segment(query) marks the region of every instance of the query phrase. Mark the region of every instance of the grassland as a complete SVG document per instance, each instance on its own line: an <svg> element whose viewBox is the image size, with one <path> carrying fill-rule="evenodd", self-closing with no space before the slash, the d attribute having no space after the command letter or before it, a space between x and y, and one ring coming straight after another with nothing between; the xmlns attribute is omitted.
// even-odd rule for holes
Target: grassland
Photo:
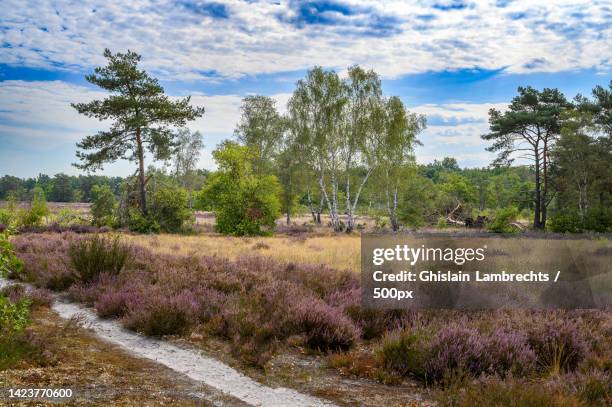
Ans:
<svg viewBox="0 0 612 407"><path fill-rule="evenodd" d="M358 235L338 235L316 236L310 237L306 235L293 237L280 235L267 237L231 237L214 234L205 234L190 236L185 236L166 234L159 235L124 235L127 241L150 249L155 252L159 253L180 255L215 256L234 260L239 257L244 256L259 255L287 263L312 264L325 264L336 269L347 270L358 272L360 265L360 240Z"/></svg>

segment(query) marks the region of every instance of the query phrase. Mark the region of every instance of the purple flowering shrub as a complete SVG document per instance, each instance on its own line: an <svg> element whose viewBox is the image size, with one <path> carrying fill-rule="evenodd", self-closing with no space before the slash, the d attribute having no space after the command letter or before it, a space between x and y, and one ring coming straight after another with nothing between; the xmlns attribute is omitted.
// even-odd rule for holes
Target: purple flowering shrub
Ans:
<svg viewBox="0 0 612 407"><path fill-rule="evenodd" d="M323 265L287 264L262 256L247 256L232 260L215 256L183 256L155 253L142 246L129 247L129 258L100 269L89 268L91 278L79 279L69 258L70 247L79 247L78 243L89 236L70 233L32 235L22 234L14 237L15 252L24 262L24 271L18 277L37 286L66 291L71 299L94 307L101 317L119 318L126 327L152 336L189 335L193 330L229 341L233 353L245 362L263 366L280 346L301 345L314 350L343 352L352 348L350 354L359 357L359 348L369 348L371 356L376 352L377 368L397 376L410 376L435 383L453 375L509 377L528 377L535 373L579 371L587 362L599 369L609 366L609 341L612 325L609 313L580 311L553 313L513 310L487 312L429 311L393 311L371 310L362 307L359 275L349 271L339 271Z"/></svg>

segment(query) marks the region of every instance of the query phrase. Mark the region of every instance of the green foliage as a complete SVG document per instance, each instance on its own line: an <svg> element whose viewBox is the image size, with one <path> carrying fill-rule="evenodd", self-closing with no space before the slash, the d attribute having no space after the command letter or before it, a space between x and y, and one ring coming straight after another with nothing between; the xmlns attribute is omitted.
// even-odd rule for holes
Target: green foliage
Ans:
<svg viewBox="0 0 612 407"><path fill-rule="evenodd" d="M427 358L427 348L425 345L425 336L423 332L409 332L405 330L391 334L384 338L382 344L377 353L381 366L386 370L401 377L408 375L419 378L424 378L426 371L425 365Z"/></svg>
<svg viewBox="0 0 612 407"><path fill-rule="evenodd" d="M17 216L16 211L7 209L8 208L1 208L0 211L0 225L9 226L14 224L17 219Z"/></svg>
<svg viewBox="0 0 612 407"><path fill-rule="evenodd" d="M29 299L23 298L16 303L13 303L3 295L0 295L0 334L8 336L21 332L30 323L29 316Z"/></svg>
<svg viewBox="0 0 612 407"><path fill-rule="evenodd" d="M116 222L115 214L117 207L117 203L113 193L108 185L96 185L92 187L92 191L93 202L90 210L93 218L93 223L97 226L114 226Z"/></svg>
<svg viewBox="0 0 612 407"><path fill-rule="evenodd" d="M77 240L71 243L69 249L69 253L70 263L74 270L75 277L82 282L87 283L95 281L100 274L104 273L115 275L121 271L127 262L129 254L129 247L124 244L118 236L108 237L98 234L89 237Z"/></svg>
<svg viewBox="0 0 612 407"><path fill-rule="evenodd" d="M582 225L580 219L579 214L575 212L566 212L568 213L560 212L556 212L551 216L550 223L550 227L551 231L559 233L578 233L582 231Z"/></svg>
<svg viewBox="0 0 612 407"><path fill-rule="evenodd" d="M153 219L149 216L145 216L138 210L134 208L130 208L128 215L128 226L129 230L134 232L147 234L150 233L159 233L161 229L158 223Z"/></svg>
<svg viewBox="0 0 612 407"><path fill-rule="evenodd" d="M174 186L169 186L155 190L151 196L150 217L158 224L161 231L175 233L181 231L185 223L191 219L193 219L193 215L191 211L188 207L188 194L184 189Z"/></svg>
<svg viewBox="0 0 612 407"><path fill-rule="evenodd" d="M76 166L81 169L94 170L102 168L103 164L125 158L138 162L138 176L140 205L143 215L147 214L144 166L145 148L158 160L168 159L172 154L176 137L173 127L183 127L187 122L202 116L205 108L191 106L189 97L173 100L167 96L158 81L138 66L141 56L131 51L114 54L106 48L104 55L108 62L108 66L96 68L94 74L85 76L87 81L113 94L104 100L96 100L86 103L79 103L71 105L81 114L102 120L115 120L110 130L87 136L78 144L77 156L82 162Z"/></svg>
<svg viewBox="0 0 612 407"><path fill-rule="evenodd" d="M487 229L492 232L499 233L511 233L517 230L510 224L515 221L518 215L518 210L512 206L507 208L503 208L498 210L495 214L492 221L487 225Z"/></svg>
<svg viewBox="0 0 612 407"><path fill-rule="evenodd" d="M18 210L18 224L21 226L39 226L42 222L44 217L48 216L50 212L49 211L46 200L44 191L39 187L35 187L33 191L33 195L29 210Z"/></svg>
<svg viewBox="0 0 612 407"><path fill-rule="evenodd" d="M214 151L213 155L219 166L219 171L213 175L200 195L200 199L212 204L212 208L216 216L216 227L218 231L225 234L240 235L258 235L266 233L274 227L275 221L280 215L280 202L279 197L281 189L275 176L255 174L251 164L255 153L250 148L239 145L233 142L225 142L220 148Z"/></svg>
<svg viewBox="0 0 612 407"><path fill-rule="evenodd" d="M13 275L20 273L23 269L23 261L17 257L11 244L8 237L8 232L3 232L5 233L0 233L0 276L4 276Z"/></svg>
<svg viewBox="0 0 612 407"><path fill-rule="evenodd" d="M68 226L78 224L83 224L87 222L81 215L77 210L69 208L61 208L57 213L52 216L52 220L57 223L61 226Z"/></svg>
<svg viewBox="0 0 612 407"><path fill-rule="evenodd" d="M440 216L437 221L436 226L439 229L444 229L448 227L448 223L447 218Z"/></svg>

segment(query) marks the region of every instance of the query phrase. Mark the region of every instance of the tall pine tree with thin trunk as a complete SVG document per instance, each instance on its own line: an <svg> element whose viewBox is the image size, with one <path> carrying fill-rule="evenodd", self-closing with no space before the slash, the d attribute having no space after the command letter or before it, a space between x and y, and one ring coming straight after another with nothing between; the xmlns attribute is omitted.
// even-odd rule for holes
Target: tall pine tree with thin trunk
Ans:
<svg viewBox="0 0 612 407"><path fill-rule="evenodd" d="M85 76L87 81L108 91L112 94L104 100L96 100L86 103L71 104L81 114L101 120L114 120L109 130L87 136L76 145L81 151L77 151L77 156L81 162L75 165L78 169L93 170L101 169L103 164L113 162L119 159L127 159L137 163L140 208L143 215L147 215L145 167L145 149L149 151L156 160L168 159L174 149L176 133L173 128L185 126L187 122L202 116L205 108L191 106L189 97L177 100L170 100L157 80L138 67L141 56L129 50L125 53L112 54L107 48L104 53L109 65L103 67L97 67L93 74Z"/></svg>

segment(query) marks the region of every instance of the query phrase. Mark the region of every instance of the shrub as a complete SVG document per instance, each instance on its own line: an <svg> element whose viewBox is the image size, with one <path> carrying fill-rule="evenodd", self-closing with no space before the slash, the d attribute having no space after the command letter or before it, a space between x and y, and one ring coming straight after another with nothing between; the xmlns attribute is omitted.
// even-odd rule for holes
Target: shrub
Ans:
<svg viewBox="0 0 612 407"><path fill-rule="evenodd" d="M117 204L115 197L113 193L108 185L94 185L91 190L92 196L92 204L90 209L94 225L99 226L114 226L116 222L115 215Z"/></svg>
<svg viewBox="0 0 612 407"><path fill-rule="evenodd" d="M275 176L263 176L254 172L251 164L255 153L250 149L232 142L226 142L213 153L219 167L219 171L209 178L207 185L200 194L201 206L211 204L216 217L216 228L219 233L238 235L260 235L265 234L274 227L275 221L280 215L280 185Z"/></svg>
<svg viewBox="0 0 612 407"><path fill-rule="evenodd" d="M70 244L69 251L69 255L71 264L74 269L75 275L82 282L90 282L96 279L100 274L105 273L113 275L118 274L127 262L129 251L129 247L122 243L118 236L112 237L107 237L97 234L90 237L76 240Z"/></svg>
<svg viewBox="0 0 612 407"><path fill-rule="evenodd" d="M447 219L444 217L439 217L437 222L436 227L439 229L443 229L447 228L448 224Z"/></svg>
<svg viewBox="0 0 612 407"><path fill-rule="evenodd" d="M26 299L31 307L50 306L53 302L53 297L51 293L44 289L34 289L26 290L25 286L18 284L14 284L5 287L0 290L0 295L8 298L14 304Z"/></svg>
<svg viewBox="0 0 612 407"><path fill-rule="evenodd" d="M303 330L306 336L306 342L309 347L313 349L326 350L347 350L352 346L359 336L359 331L349 318L348 318L337 308L332 307L321 301L315 301L313 299L309 301L305 301L294 310L299 327Z"/></svg>
<svg viewBox="0 0 612 407"><path fill-rule="evenodd" d="M158 224L161 231L175 233L180 231L185 223L194 217L188 206L188 193L182 188L172 186L168 186L156 190L150 196L150 217Z"/></svg>
<svg viewBox="0 0 612 407"><path fill-rule="evenodd" d="M147 297L131 304L129 312L124 318L126 327L137 331L149 336L161 336L185 333L192 324L200 306L194 297L188 292L183 292L173 296L168 296L161 293L150 293Z"/></svg>
<svg viewBox="0 0 612 407"><path fill-rule="evenodd" d="M485 406L508 407L580 407L585 406L576 397L561 394L553 389L538 384L515 381L508 381L492 380L475 383L458 383L445 389L437 394L436 400L441 407L464 407Z"/></svg>
<svg viewBox="0 0 612 407"><path fill-rule="evenodd" d="M23 270L23 261L17 257L14 250L12 245L9 240L8 233L0 233L0 276L13 276L19 273Z"/></svg>
<svg viewBox="0 0 612 407"><path fill-rule="evenodd" d="M29 309L30 301L26 298L22 298L16 303L11 302L6 296L0 294L0 336L10 336L20 332L29 324Z"/></svg>
<svg viewBox="0 0 612 407"><path fill-rule="evenodd" d="M474 329L452 324L444 326L433 339L430 345L430 355L426 365L426 375L428 380L438 381L449 377L454 374L464 374L473 376L477 376L486 371L490 363L487 356L483 339L478 331Z"/></svg>
<svg viewBox="0 0 612 407"><path fill-rule="evenodd" d="M582 227L578 213L574 213L556 212L550 218L550 227L551 231L559 233L578 233L582 231Z"/></svg>
<svg viewBox="0 0 612 407"><path fill-rule="evenodd" d="M7 227L13 224L14 224L17 219L16 213L14 210L10 210L5 208L0 208L0 224L2 225L6 225Z"/></svg>
<svg viewBox="0 0 612 407"><path fill-rule="evenodd" d="M129 230L134 232L143 233L160 233L160 227L158 223L153 219L150 216L146 217L137 209L130 209L129 211L128 226Z"/></svg>
<svg viewBox="0 0 612 407"><path fill-rule="evenodd" d="M497 210L493 219L487 226L487 229L492 232L499 233L511 233L516 230L510 224L515 221L518 215L517 209L513 207L508 207Z"/></svg>
<svg viewBox="0 0 612 407"><path fill-rule="evenodd" d="M524 332L508 330L501 328L495 331L486 341L484 353L490 358L491 363L490 370L486 373L494 373L504 378L509 374L513 376L523 376L534 370L536 366L536 357L535 353L530 347L527 340L527 336Z"/></svg>
<svg viewBox="0 0 612 407"><path fill-rule="evenodd" d="M531 330L528 335L528 340L529 344L536 354L539 367L544 370L549 370L554 374L558 374L562 372L575 370L579 362L583 360L587 352L587 347L586 342L577 324L571 321L561 320L543 321L541 325Z"/></svg>
<svg viewBox="0 0 612 407"><path fill-rule="evenodd" d="M26 227L37 226L41 224L43 217L48 216L49 212L47 205L44 191L39 187L34 187L33 196L29 210L23 210L19 212L19 224Z"/></svg>
<svg viewBox="0 0 612 407"><path fill-rule="evenodd" d="M420 378L424 378L426 373L427 350L424 332L420 331L410 332L406 330L402 330L393 332L385 337L377 353L381 366L386 370L394 374L401 376L411 375Z"/></svg>

